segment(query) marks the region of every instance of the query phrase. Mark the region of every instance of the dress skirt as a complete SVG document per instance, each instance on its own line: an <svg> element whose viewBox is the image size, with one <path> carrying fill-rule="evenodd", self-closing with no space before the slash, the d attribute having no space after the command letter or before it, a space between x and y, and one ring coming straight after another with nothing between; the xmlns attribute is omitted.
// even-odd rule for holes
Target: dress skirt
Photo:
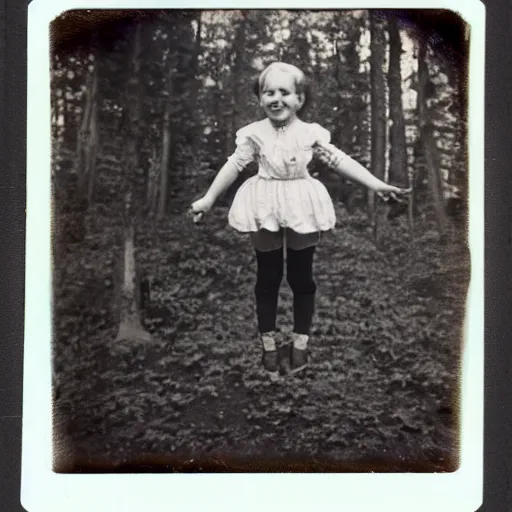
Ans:
<svg viewBox="0 0 512 512"><path fill-rule="evenodd" d="M318 180L308 175L303 178L284 180L264 178L256 174L241 185L236 194L228 216L229 224L238 231L243 233L256 232L263 229L276 232L286 228L302 234L328 231L334 228L336 220L332 200L325 186Z"/></svg>

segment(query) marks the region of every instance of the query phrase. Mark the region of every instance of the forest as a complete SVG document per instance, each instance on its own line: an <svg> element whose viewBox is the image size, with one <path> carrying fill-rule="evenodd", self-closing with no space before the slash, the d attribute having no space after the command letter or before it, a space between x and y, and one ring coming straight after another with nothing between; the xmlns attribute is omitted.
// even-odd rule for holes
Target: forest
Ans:
<svg viewBox="0 0 512 512"><path fill-rule="evenodd" d="M456 50L403 12L355 10L343 11L167 11L111 14L108 22L90 24L91 14L84 11L65 13L54 23L51 77L54 302L53 355L56 467L59 471L127 470L134 467L170 471L452 471L457 468L458 376L462 325L469 274L467 194L468 185L466 56L464 36ZM202 195L234 147L236 130L262 116L251 87L260 70L276 59L298 65L312 80L313 99L303 119L318 122L330 130L334 143L382 179L414 190L406 202L385 202L315 161L310 172L325 184L334 200L339 226L322 241L315 264L318 293L311 366L305 375L270 383L260 368L253 300L255 258L248 241L227 226L227 210L238 187L257 170L249 165L203 223L195 226L187 212L192 202ZM283 337L291 320L291 292L285 285L279 298ZM70 17L84 27L79 36L58 38Z"/></svg>

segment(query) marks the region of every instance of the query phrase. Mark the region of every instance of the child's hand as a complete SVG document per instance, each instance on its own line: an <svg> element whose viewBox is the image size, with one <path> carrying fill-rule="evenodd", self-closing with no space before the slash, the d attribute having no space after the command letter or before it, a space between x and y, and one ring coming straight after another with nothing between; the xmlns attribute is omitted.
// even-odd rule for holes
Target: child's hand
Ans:
<svg viewBox="0 0 512 512"><path fill-rule="evenodd" d="M382 200L387 202L390 198L397 202L404 202L400 197L410 194L412 192L412 188L405 189L397 187L384 183L378 187L375 191Z"/></svg>
<svg viewBox="0 0 512 512"><path fill-rule="evenodd" d="M212 209L213 203L210 199L206 197L206 196L194 202L191 206L191 212L193 215L193 219L194 223L199 222L206 213Z"/></svg>

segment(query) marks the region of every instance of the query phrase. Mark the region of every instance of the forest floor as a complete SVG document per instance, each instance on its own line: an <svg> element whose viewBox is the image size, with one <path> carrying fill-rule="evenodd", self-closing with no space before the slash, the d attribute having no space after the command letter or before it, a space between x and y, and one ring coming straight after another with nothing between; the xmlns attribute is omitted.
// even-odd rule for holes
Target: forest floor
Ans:
<svg viewBox="0 0 512 512"><path fill-rule="evenodd" d="M200 471L453 471L457 464L457 393L461 344L460 337L469 270L463 232L453 227L447 244L438 243L434 222L423 219L417 227L418 237L411 242L404 217L385 225L381 248L374 245L365 212L350 213L337 205L338 228L324 238L316 256L317 307L311 341L312 361L305 374L271 381L261 367L254 306L255 258L249 242L226 225L227 209L216 207L202 224L194 225L188 216L175 213L159 224L147 221L139 228L137 257L143 274L151 279L151 298L143 313L144 324L155 340L117 355L111 351L118 327L114 313L114 265L119 252L117 225L108 215L88 215L85 240L68 246L56 273L54 360L58 392L55 405L58 442L63 450L57 465L64 471L129 471ZM284 342L292 323L291 292L283 280L278 319Z"/></svg>

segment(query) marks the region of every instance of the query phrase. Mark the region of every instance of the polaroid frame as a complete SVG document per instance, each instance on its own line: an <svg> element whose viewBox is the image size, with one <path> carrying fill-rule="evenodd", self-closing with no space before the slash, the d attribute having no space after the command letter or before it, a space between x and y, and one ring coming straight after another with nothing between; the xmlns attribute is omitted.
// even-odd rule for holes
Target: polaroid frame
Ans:
<svg viewBox="0 0 512 512"><path fill-rule="evenodd" d="M275 3L269 0L251 3L240 0L230 0L220 3L213 0L176 0L171 3L164 0L83 0L33 0L28 7L27 203L25 332L21 504L30 512L50 511L151 510L198 510L205 507L226 510L335 510L449 511L476 511L482 503L483 493L484 244L484 86L485 8L479 0L367 0L364 5L348 0L325 0L315 4L315 9L446 9L457 13L470 27L469 86L469 245L471 257L471 273L464 333L462 377L461 446L460 468L454 473L338 474L59 474L52 472L51 314L51 201L50 178L51 155L49 23L65 11L77 9L156 9L203 8L276 9ZM277 8L312 8L303 0L282 0Z"/></svg>

